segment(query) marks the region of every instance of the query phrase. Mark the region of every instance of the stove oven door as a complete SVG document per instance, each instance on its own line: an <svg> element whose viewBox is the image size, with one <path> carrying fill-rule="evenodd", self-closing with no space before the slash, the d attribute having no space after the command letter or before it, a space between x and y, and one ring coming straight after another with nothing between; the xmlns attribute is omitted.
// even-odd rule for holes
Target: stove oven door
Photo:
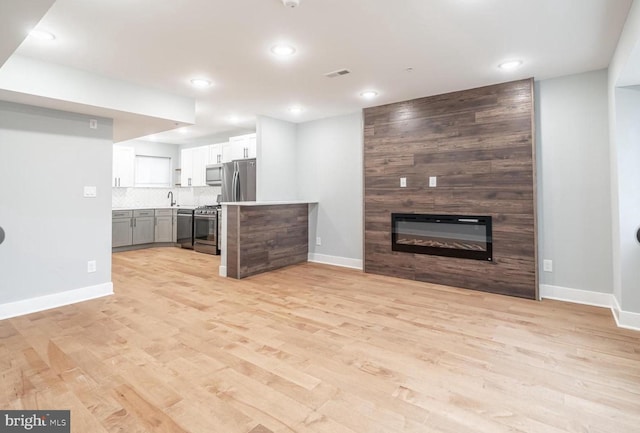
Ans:
<svg viewBox="0 0 640 433"><path fill-rule="evenodd" d="M217 216L215 213L211 215L194 215L194 248L196 251L211 254L217 254L217 230L218 226L217 221Z"/></svg>

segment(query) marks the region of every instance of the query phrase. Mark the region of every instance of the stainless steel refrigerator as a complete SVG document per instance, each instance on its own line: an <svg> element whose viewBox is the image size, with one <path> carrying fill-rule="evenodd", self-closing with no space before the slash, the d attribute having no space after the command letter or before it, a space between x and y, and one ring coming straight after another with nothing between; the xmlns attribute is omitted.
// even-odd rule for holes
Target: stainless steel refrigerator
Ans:
<svg viewBox="0 0 640 433"><path fill-rule="evenodd" d="M256 159L245 159L243 160L235 160L231 162L223 164L222 175L222 202L249 201L256 201Z"/></svg>

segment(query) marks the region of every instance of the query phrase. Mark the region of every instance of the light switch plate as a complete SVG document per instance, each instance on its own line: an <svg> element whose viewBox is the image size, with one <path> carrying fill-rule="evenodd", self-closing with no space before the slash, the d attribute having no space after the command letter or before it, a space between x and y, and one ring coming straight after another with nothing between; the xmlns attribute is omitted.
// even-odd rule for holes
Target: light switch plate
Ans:
<svg viewBox="0 0 640 433"><path fill-rule="evenodd" d="M93 198L97 196L97 190L96 186L85 186L84 189L84 197Z"/></svg>
<svg viewBox="0 0 640 433"><path fill-rule="evenodd" d="M90 128L93 129L97 129L98 124L96 119L90 119L89 124Z"/></svg>
<svg viewBox="0 0 640 433"><path fill-rule="evenodd" d="M87 271L88 273L92 273L96 272L97 266L96 267L96 262L95 260L91 260L87 262Z"/></svg>
<svg viewBox="0 0 640 433"><path fill-rule="evenodd" d="M546 272L553 272L553 264L552 260L545 259L544 261L543 259L543 270Z"/></svg>
<svg viewBox="0 0 640 433"><path fill-rule="evenodd" d="M436 187L437 185L437 177L435 176L430 176L429 179L429 187Z"/></svg>
<svg viewBox="0 0 640 433"><path fill-rule="evenodd" d="M406 177L401 177L400 180L400 187L404 188L405 187L407 186L407 182Z"/></svg>

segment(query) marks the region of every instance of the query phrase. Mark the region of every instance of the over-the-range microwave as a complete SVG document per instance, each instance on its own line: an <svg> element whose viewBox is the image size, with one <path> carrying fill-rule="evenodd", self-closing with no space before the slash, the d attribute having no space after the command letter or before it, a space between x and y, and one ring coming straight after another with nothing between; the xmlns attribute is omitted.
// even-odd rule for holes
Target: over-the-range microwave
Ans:
<svg viewBox="0 0 640 433"><path fill-rule="evenodd" d="M206 175L205 179L207 185L212 186L221 186L222 184L223 168L223 164L213 164L206 166Z"/></svg>

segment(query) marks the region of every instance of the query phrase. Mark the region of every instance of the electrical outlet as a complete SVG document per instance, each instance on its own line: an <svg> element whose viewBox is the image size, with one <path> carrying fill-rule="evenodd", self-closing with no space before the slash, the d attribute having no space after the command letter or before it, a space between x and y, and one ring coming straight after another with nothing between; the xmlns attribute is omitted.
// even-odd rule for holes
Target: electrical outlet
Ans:
<svg viewBox="0 0 640 433"><path fill-rule="evenodd" d="M400 180L400 187L404 188L407 187L407 181L406 177L401 177Z"/></svg>
<svg viewBox="0 0 640 433"><path fill-rule="evenodd" d="M429 187L436 187L437 185L437 177L435 176L430 176L429 179Z"/></svg>
<svg viewBox="0 0 640 433"><path fill-rule="evenodd" d="M97 266L96 267L96 262L95 260L91 260L87 262L87 272L90 273L96 272Z"/></svg>
<svg viewBox="0 0 640 433"><path fill-rule="evenodd" d="M93 198L97 196L97 188L94 186L85 186L84 189L84 197L91 198Z"/></svg>
<svg viewBox="0 0 640 433"><path fill-rule="evenodd" d="M545 259L544 261L543 259L543 270L546 272L553 272L553 264L552 260Z"/></svg>
<svg viewBox="0 0 640 433"><path fill-rule="evenodd" d="M319 246L323 243L322 242L321 237L316 237L316 245Z"/></svg>
<svg viewBox="0 0 640 433"><path fill-rule="evenodd" d="M89 127L92 129L97 129L98 126L97 121L96 119L90 119L89 123Z"/></svg>

